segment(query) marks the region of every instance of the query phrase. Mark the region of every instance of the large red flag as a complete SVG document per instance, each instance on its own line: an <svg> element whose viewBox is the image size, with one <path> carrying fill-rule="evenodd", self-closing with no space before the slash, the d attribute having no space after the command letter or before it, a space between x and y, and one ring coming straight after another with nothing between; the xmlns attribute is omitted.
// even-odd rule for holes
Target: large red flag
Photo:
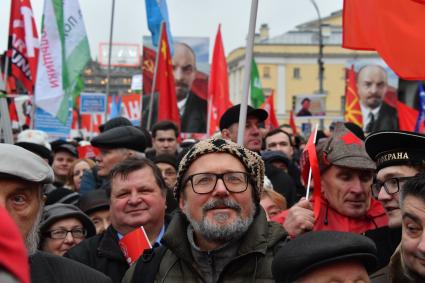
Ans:
<svg viewBox="0 0 425 283"><path fill-rule="evenodd" d="M307 143L302 154L300 162L301 162L301 172L303 180L307 190L311 190L309 189L308 184L312 176L314 185L313 190L314 190L312 199L314 203L314 215L316 219L319 215L321 204L321 181L320 172L316 150L316 146L315 145L318 127L316 126L313 132L311 133Z"/></svg>
<svg viewBox="0 0 425 283"><path fill-rule="evenodd" d="M158 109L158 121L167 120L173 121L176 125L180 125L180 117L177 102L174 77L173 70L172 60L170 52L165 24L165 21L162 25L161 41L159 47L159 52L160 52L158 60L157 75L156 85L155 89L159 92Z"/></svg>
<svg viewBox="0 0 425 283"><path fill-rule="evenodd" d="M268 113L268 117L265 122L265 127L269 129L278 128L279 126L279 122L278 122L274 108L274 91L272 91L271 95L268 97L266 101L259 107L267 111Z"/></svg>
<svg viewBox="0 0 425 283"><path fill-rule="evenodd" d="M398 113L398 117L399 129L403 131L411 131L411 132L415 131L415 127L416 123L419 113L419 111L415 109L410 107L403 103L397 100L396 104L396 108Z"/></svg>
<svg viewBox="0 0 425 283"><path fill-rule="evenodd" d="M17 79L20 80L29 93L33 93L36 77L36 73L39 50L39 44L37 31L32 11L31 5L29 0L21 0L19 1L11 1L11 13L9 27L9 35L8 50L7 54L10 61L10 74Z"/></svg>
<svg viewBox="0 0 425 283"><path fill-rule="evenodd" d="M232 106L232 104L229 98L229 87L227 69L227 64L222 41L220 26L219 25L215 41L212 59L209 83L208 86L208 107L209 127L208 131L209 135L214 134L219 128L219 119L228 108Z"/></svg>
<svg viewBox="0 0 425 283"><path fill-rule="evenodd" d="M343 39L343 47L355 49L361 49L376 50L388 65L399 77L409 80L425 80L425 68L422 66L425 61L425 52L422 50L425 45L425 35L422 30L425 25L425 1L415 0L407 0L403 1L395 0L344 0Z"/></svg>
<svg viewBox="0 0 425 283"><path fill-rule="evenodd" d="M363 123L359 97L357 90L356 81L356 74L354 70L354 65L347 72L347 80L345 94L345 121L354 123L363 129Z"/></svg>

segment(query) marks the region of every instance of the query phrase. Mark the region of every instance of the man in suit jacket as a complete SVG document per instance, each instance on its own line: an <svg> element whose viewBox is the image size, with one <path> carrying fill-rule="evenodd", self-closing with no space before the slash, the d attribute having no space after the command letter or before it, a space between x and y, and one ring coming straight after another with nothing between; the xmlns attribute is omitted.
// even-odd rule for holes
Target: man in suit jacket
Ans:
<svg viewBox="0 0 425 283"><path fill-rule="evenodd" d="M380 130L399 130L397 110L383 101L388 88L387 73L385 69L378 65L367 65L360 68L357 74L357 86L360 99L360 103L363 119L363 130L367 133Z"/></svg>
<svg viewBox="0 0 425 283"><path fill-rule="evenodd" d="M207 116L207 101L201 98L191 91L193 83L196 77L196 57L191 47L184 43L176 43L174 47L173 64L176 89L177 102L180 114L181 122L181 132L185 132L202 133L206 132ZM145 128L147 124L149 104L149 96L145 96L143 99L143 106L142 123ZM158 95L156 92L154 96L153 108L152 125L157 122Z"/></svg>
<svg viewBox="0 0 425 283"><path fill-rule="evenodd" d="M111 282L111 280L99 272L74 261L43 252L37 251L38 241L38 228L44 201L43 192L43 184L53 183L54 175L52 168L42 158L31 152L18 146L7 144L0 144L0 204L5 206L12 218L18 226L21 233L24 239L29 257L31 282L70 282Z"/></svg>

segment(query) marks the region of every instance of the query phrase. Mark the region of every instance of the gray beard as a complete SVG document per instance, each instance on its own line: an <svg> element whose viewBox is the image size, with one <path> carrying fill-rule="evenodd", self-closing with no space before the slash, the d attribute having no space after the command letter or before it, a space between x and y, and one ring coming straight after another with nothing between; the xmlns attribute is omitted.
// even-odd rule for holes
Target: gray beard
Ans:
<svg viewBox="0 0 425 283"><path fill-rule="evenodd" d="M39 235L39 228L40 220L42 215L43 207L41 207L38 212L36 218L32 227L25 239L25 244L27 249L28 255L32 255L36 253L38 246L40 238Z"/></svg>
<svg viewBox="0 0 425 283"><path fill-rule="evenodd" d="M248 217L244 219L240 216L241 209L238 204L230 199L214 199L207 202L202 208L204 215L208 210L220 205L226 205L227 207L234 208L238 213L238 217L233 222L224 224L219 224L212 222L204 216L200 222L196 221L192 216L186 201L186 203L183 208L183 212L189 221L195 232L199 234L208 241L223 243L240 238L249 228L253 221L257 206L253 205ZM221 214L215 215L215 220L221 223L227 221L227 215Z"/></svg>

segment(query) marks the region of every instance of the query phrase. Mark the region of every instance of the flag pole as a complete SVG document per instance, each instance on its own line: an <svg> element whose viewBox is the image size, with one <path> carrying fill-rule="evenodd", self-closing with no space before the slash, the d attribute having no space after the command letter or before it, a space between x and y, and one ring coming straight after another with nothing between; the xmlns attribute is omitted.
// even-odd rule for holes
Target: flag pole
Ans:
<svg viewBox="0 0 425 283"><path fill-rule="evenodd" d="M110 89L110 80L111 64L112 46L113 34L114 16L115 4L115 0L112 0L111 22L110 27L109 45L108 50L109 48L108 56L108 60L107 79L106 92L107 100L108 100ZM105 115L104 116L105 122L107 121L107 117L108 107L106 107Z"/></svg>
<svg viewBox="0 0 425 283"><path fill-rule="evenodd" d="M311 178L312 172L312 168L310 163L310 165L308 179L308 181L306 193L306 200L309 200L310 194ZM314 144L316 143L317 133L318 128L318 124L316 124L314 132Z"/></svg>
<svg viewBox="0 0 425 283"><path fill-rule="evenodd" d="M4 88L4 94L0 93L0 129L4 138L4 142L6 143L13 144L13 137L10 118L9 113L7 101L6 97L7 89L6 90L7 85L3 80L3 78L0 74L0 91ZM8 71L7 68L8 62L8 58L6 55L5 64L7 61L7 65L5 67L5 71ZM7 74L6 72L4 76L7 80Z"/></svg>
<svg viewBox="0 0 425 283"><path fill-rule="evenodd" d="M244 75L243 88L239 118L239 123L237 141L239 145L243 145L244 141L244 133L246 121L248 98L250 79L252 61L253 53L254 40L256 20L258 7L258 0L252 0L251 8L251 12L249 26L246 51L244 66L245 66Z"/></svg>
<svg viewBox="0 0 425 283"><path fill-rule="evenodd" d="M157 77L158 65L161 43L162 34L165 23L166 22L162 21L160 26L160 30L158 42L158 48L156 54L155 65L152 83L150 96L149 99L148 118L147 125L147 129L150 131L153 118L154 98L155 89Z"/></svg>

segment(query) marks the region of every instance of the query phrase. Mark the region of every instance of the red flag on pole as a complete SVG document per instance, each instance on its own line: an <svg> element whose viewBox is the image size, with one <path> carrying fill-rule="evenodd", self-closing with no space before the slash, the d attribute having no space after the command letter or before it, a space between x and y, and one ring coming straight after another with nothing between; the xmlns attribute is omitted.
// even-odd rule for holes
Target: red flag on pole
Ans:
<svg viewBox="0 0 425 283"><path fill-rule="evenodd" d="M11 1L11 13L9 27L9 33L8 50L7 54L9 58L10 68L10 74L17 79L20 80L29 93L33 93L35 83L38 57L39 51L39 44L37 31L32 11L31 5L29 0L22 0L18 1Z"/></svg>
<svg viewBox="0 0 425 283"><path fill-rule="evenodd" d="M260 108L266 110L268 113L268 117L265 121L265 127L268 129L278 128L280 126L279 125L274 108L274 91L272 91L271 95L267 98L265 102L262 104Z"/></svg>
<svg viewBox="0 0 425 283"><path fill-rule="evenodd" d="M209 126L208 131L209 135L213 135L219 128L219 119L228 108L232 106L232 104L229 98L229 87L227 69L227 64L221 34L221 25L219 25L214 45L208 89L208 108Z"/></svg>
<svg viewBox="0 0 425 283"><path fill-rule="evenodd" d="M347 71L347 80L345 94L345 121L354 123L360 127L363 128L362 114L360 104L359 96L357 91L356 80L356 74L354 70L354 66L350 66L352 67Z"/></svg>
<svg viewBox="0 0 425 283"><path fill-rule="evenodd" d="M404 1L394 0L344 0L343 25L343 48L376 50L386 63L399 77L409 80L425 80L425 69L422 65L425 60L425 52L423 52L423 46L425 46L425 37L423 33L423 28L425 25L425 1L419 0L408 0Z"/></svg>
<svg viewBox="0 0 425 283"><path fill-rule="evenodd" d="M296 136L297 134L297 129L294 117L293 110L290 111L290 116L289 123L291 127L293 132L293 136Z"/></svg>
<svg viewBox="0 0 425 283"><path fill-rule="evenodd" d="M402 131L411 131L411 132L415 131L415 127L417 119L419 114L418 110L414 109L399 101L397 101L396 104L397 113L404 113L401 115L399 114L398 117L399 129Z"/></svg>
<svg viewBox="0 0 425 283"><path fill-rule="evenodd" d="M175 87L175 83L173 71L172 59L170 53L165 24L165 22L162 23L163 26L161 36L161 41L159 47L158 52L160 52L158 60L157 76L156 85L155 89L159 92L158 107L158 121L169 120L173 122L177 125L180 125L180 117L177 102L176 92Z"/></svg>
<svg viewBox="0 0 425 283"><path fill-rule="evenodd" d="M311 179L312 176L313 180L314 185L313 190L313 194L314 210L313 208L315 218L317 218L319 214L321 205L321 181L320 172L316 150L316 146L315 145L318 127L316 126L313 132L311 133L300 160L301 164L301 172L303 180L307 190L306 198L309 199Z"/></svg>

